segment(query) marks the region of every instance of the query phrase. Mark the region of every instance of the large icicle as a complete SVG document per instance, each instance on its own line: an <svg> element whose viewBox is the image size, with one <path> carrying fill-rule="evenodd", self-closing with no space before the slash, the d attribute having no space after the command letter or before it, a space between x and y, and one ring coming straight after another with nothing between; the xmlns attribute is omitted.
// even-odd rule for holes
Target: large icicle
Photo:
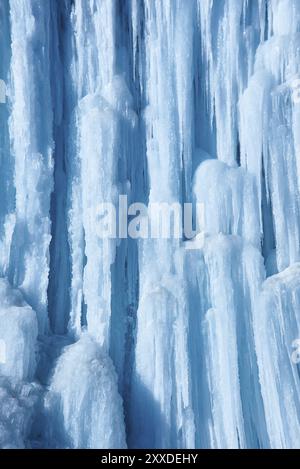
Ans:
<svg viewBox="0 0 300 469"><path fill-rule="evenodd" d="M136 117L133 109L133 101L123 76L116 74L115 55L116 41L115 30L116 2L109 0L93 2L75 2L73 18L78 60L74 66L75 94L79 99L74 118L75 130L77 134L76 157L73 163L72 186L70 192L70 238L72 258L72 289L71 298L72 304L70 329L78 335L82 327L87 325L89 332L108 348L109 344L111 313L111 267L115 259L117 243L115 239L102 239L99 231L94 229L101 214L101 204L112 204L117 208L119 191L124 190L121 184L128 154L132 154L131 145L132 134L136 123ZM81 50L82 43L87 44L87 51ZM89 17L89 28L84 24ZM118 234L111 234L113 238Z"/></svg>
<svg viewBox="0 0 300 469"><path fill-rule="evenodd" d="M86 314L93 316L99 312L94 309L88 308L84 293L84 277L85 265L89 261L89 271L94 266L101 270L101 266L93 264L93 258L88 259L85 252L85 231L83 218L84 214L82 187L82 174L84 161L90 165L88 158L94 159L94 164L100 164L99 157L102 158L102 166L100 174L98 168L94 168L92 176L99 179L93 182L93 187L96 192L100 183L99 191L111 191L116 181L116 167L114 156L110 156L110 169L106 176L113 176L115 181L110 181L109 177L105 177L105 169L104 160L106 156L103 138L105 133L105 124L107 134L111 131L111 139L115 131L113 124L110 129L109 121L114 124L113 113L109 116L109 109L105 112L100 96L93 98L93 94L101 92L102 87L110 83L115 70L114 25L115 2L111 0L99 1L89 1L77 0L74 4L72 12L72 24L74 32L74 44L72 54L72 72L74 95L74 110L71 128L71 134L69 142L69 156L71 168L71 185L69 189L69 202L70 206L69 215L69 235L72 264L70 329L76 336L80 334L82 326L87 324ZM109 272L106 272L107 279L103 305L102 306L101 331L94 331L103 342L108 340L110 311L106 309L110 294L110 283ZM88 132L88 125L84 127L86 118L96 125L97 115L102 117L102 128L96 129L98 148L93 145L94 131L83 137L88 137L87 146L89 153L84 157L82 153L86 147L86 142L81 147L82 132ZM111 263L114 255L112 251L113 242L105 239L104 244L108 256L105 268ZM92 282L96 290L96 298L99 306L101 288L98 275ZM101 193L93 202L96 208L101 202L114 202L110 192L108 200L102 200ZM88 106L84 106L84 102L92 104L93 109L89 110ZM86 210L92 210L93 206L88 207L86 202ZM74 136L78 142L74 145L73 141ZM80 99L84 100L79 108ZM83 129L79 128L82 122ZM86 48L81 48L84 43Z"/></svg>
<svg viewBox="0 0 300 469"><path fill-rule="evenodd" d="M190 246L191 250L186 256L186 268L188 280L190 311L190 319L193 330L191 341L195 341L195 329L200 341L198 347L194 343L190 345L193 375L193 399L196 410L196 424L198 432L198 441L201 446L217 448L243 448L260 446L267 447L268 441L258 380L252 322L252 311L258 297L260 285L264 278L264 268L260 251L260 237L257 213L257 198L253 178L240 168L231 168L219 161L208 161L201 164L195 175L194 190L196 201L204 203L206 212L204 229L209 236L199 253L196 249L197 239ZM199 435L200 430L204 417L206 421L204 437ZM198 366L195 362L196 353L200 354Z"/></svg>
<svg viewBox="0 0 300 469"><path fill-rule="evenodd" d="M293 345L299 349L299 343L300 331L300 320L299 316L300 300L300 265L297 263L279 274L269 278L264 282L259 301L254 309L254 330L259 370L259 374L265 409L267 428L272 449L279 449L288 448L292 449L299 448L300 436L300 383L298 359L297 352ZM293 353L297 359L293 361Z"/></svg>
<svg viewBox="0 0 300 469"><path fill-rule="evenodd" d="M22 448L30 446L29 438L41 390L37 383L29 383L33 378L36 368L36 360L38 325L36 313L32 309L25 301L20 291L13 289L6 280L0 278L0 320L1 324L0 333L0 448Z"/></svg>
<svg viewBox="0 0 300 469"><path fill-rule="evenodd" d="M207 84L206 90L210 112L211 124L215 119L217 148L217 158L228 164L235 165L238 158L238 131L237 108L238 99L246 84L253 67L254 55L259 37L259 12L257 0L250 1L244 0L197 0L200 13L201 37L205 68L204 75Z"/></svg>
<svg viewBox="0 0 300 469"><path fill-rule="evenodd" d="M9 4L8 0L4 0L0 5L0 55L1 59L0 64L0 155L0 184L1 190L0 213L0 276L6 275L8 267L10 254L11 238L14 227L15 216L14 211L14 201L15 195L14 191L13 174L14 170L13 161L10 155L9 127L8 123L9 113L9 73L11 52L9 14Z"/></svg>
<svg viewBox="0 0 300 469"><path fill-rule="evenodd" d="M49 70L49 15L50 4L48 0L44 2L42 8L39 0L15 0L10 3L10 11L12 46L11 71L12 87L11 95L12 107L10 130L15 169L16 209L16 221L11 246L9 276L14 285L21 289L27 301L37 312L40 332L43 333L47 327L47 295L49 264L50 223L49 216L52 185L52 112Z"/></svg>
<svg viewBox="0 0 300 469"><path fill-rule="evenodd" d="M299 85L300 62L299 57L300 36L298 31L300 23L300 4L296 1L274 0L269 3L269 13L273 35L257 49L255 64L255 72L251 79L248 87L241 99L240 106L241 164L256 176L260 201L265 193L267 198L265 209L270 210L272 215L266 223L266 213L263 214L261 221L264 225L264 237L269 239L274 228L277 265L279 271L287 267L300 259L299 192L299 158L300 104L296 98ZM266 254L272 254L270 245Z"/></svg>
<svg viewBox="0 0 300 469"><path fill-rule="evenodd" d="M259 249L261 244L259 220L257 216L258 210L258 203L255 184L253 176L248 174L241 168L232 168L221 162L216 160L209 160L202 163L195 173L194 182L194 189L197 202L203 204L204 216L204 227L205 231L212 234L216 234L220 233L238 235L243 237L247 241Z"/></svg>
<svg viewBox="0 0 300 469"><path fill-rule="evenodd" d="M183 266L183 252L179 247L179 240L150 240L140 242L139 268L140 272L140 293L136 336L135 367L132 388L132 408L130 424L130 443L138 447L195 447L195 432L191 398L187 343L188 331L188 314L185 294ZM182 77L182 67L192 60L190 48L192 43L194 18L196 3L191 1L184 9L181 1L170 1L146 0L145 5L145 41L144 45L146 57L142 76L145 76L146 108L144 114L146 130L146 149L149 179L149 203L175 203L181 201L182 193L186 183L190 181L192 164L191 157L192 142L186 112L192 112L193 106L191 101L192 74ZM143 421L148 421L148 429L143 427ZM182 170L185 178L180 177Z"/></svg>

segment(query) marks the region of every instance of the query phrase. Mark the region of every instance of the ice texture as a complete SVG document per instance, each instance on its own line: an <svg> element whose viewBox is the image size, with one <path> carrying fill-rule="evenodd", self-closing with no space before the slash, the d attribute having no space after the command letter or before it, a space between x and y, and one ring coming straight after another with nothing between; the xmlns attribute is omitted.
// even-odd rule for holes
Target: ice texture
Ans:
<svg viewBox="0 0 300 469"><path fill-rule="evenodd" d="M294 361L290 359L292 347L299 336L300 327L298 314L300 297L299 285L300 269L300 263L296 263L287 269L267 279L263 284L259 300L254 310L254 327L261 388L265 406L266 421L271 447L276 448L299 448L299 424L300 420L299 405L299 373Z"/></svg>
<svg viewBox="0 0 300 469"><path fill-rule="evenodd" d="M35 383L23 383L18 381L10 380L4 377L0 377L0 443L1 449L18 449L31 448L31 432L34 425L35 415L41 399L41 387Z"/></svg>
<svg viewBox="0 0 300 469"><path fill-rule="evenodd" d="M45 404L46 411L49 415L50 427L48 431L51 446L56 447L79 448L126 448L122 401L117 390L117 377L110 359L96 342L86 334L83 334L79 341L65 348L56 365Z"/></svg>
<svg viewBox="0 0 300 469"><path fill-rule="evenodd" d="M300 1L294 0L0 0L0 448L300 448L300 94ZM169 239L135 237L129 238L119 227L133 220L134 210L119 219L120 209L134 203L201 204L205 212L191 240L185 235ZM113 204L117 215L116 236L99 237L102 205ZM150 224L156 215L149 212Z"/></svg>
<svg viewBox="0 0 300 469"><path fill-rule="evenodd" d="M38 326L37 315L25 301L20 291L12 288L6 279L0 279L0 321L1 325L0 333L0 448L24 448L30 445L30 434L35 417L35 411L40 400L41 388L37 383L32 382L36 369L36 354L38 346L37 342Z"/></svg>
<svg viewBox="0 0 300 469"><path fill-rule="evenodd" d="M0 339L3 346L3 355L0 365L0 372L1 376L11 377L20 380L27 380L34 377L36 365L36 359L35 355L37 344L37 337L38 331L36 314L29 305L25 303L21 294L18 290L12 289L6 280L0 278L0 318L1 322Z"/></svg>

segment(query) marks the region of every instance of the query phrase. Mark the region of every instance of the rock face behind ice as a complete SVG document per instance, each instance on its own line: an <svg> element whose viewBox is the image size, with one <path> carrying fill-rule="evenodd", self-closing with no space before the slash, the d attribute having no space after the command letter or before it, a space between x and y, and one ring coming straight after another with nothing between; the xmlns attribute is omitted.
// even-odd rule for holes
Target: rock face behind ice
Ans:
<svg viewBox="0 0 300 469"><path fill-rule="evenodd" d="M46 400L46 408L50 418L50 433L49 446L54 447L83 448L126 448L122 401L117 389L117 377L112 362L92 338L88 334L84 334L78 342L66 348L57 363Z"/></svg>

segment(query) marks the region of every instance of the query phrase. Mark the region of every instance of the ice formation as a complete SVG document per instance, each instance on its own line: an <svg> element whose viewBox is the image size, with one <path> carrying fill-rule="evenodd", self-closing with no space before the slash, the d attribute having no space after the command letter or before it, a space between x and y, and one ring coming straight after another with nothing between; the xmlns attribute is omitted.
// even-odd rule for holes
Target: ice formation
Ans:
<svg viewBox="0 0 300 469"><path fill-rule="evenodd" d="M300 448L300 4L297 0L0 0L0 448L140 448ZM203 204L205 214L201 225L203 244L185 239L135 239L122 232L119 237L101 238L98 231L99 207L112 203L118 212L126 196L127 203ZM133 210L125 221L132 221Z"/></svg>
<svg viewBox="0 0 300 469"><path fill-rule="evenodd" d="M45 406L50 424L48 431L50 441L48 445L57 447L94 448L126 448L122 403L117 387L117 377L110 359L101 351L101 347L86 334L83 334L79 341L67 347L58 360L48 393L45 400ZM68 385L72 381L78 384L74 388ZM60 422L57 421L60 414L62 418ZM83 407L87 409L82 412Z"/></svg>
<svg viewBox="0 0 300 469"><path fill-rule="evenodd" d="M41 397L41 386L37 383L32 381L36 371L36 362L38 323L36 314L24 300L19 290L12 289L7 280L0 278L0 319L1 323L0 338L0 442L1 448L24 448L29 444L29 435Z"/></svg>

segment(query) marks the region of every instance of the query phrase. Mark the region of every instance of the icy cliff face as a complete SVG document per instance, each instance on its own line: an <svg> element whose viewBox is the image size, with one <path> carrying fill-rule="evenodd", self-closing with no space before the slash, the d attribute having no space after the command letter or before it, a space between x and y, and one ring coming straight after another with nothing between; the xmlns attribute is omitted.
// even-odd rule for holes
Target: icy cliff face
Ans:
<svg viewBox="0 0 300 469"><path fill-rule="evenodd" d="M300 3L296 0L0 0L0 447L115 448L119 447L190 448L300 448L300 220ZM99 236L99 207L113 205L118 215L123 204L183 204L187 201L203 205L202 240L145 238L137 229L131 238L119 228L125 220L117 219L117 236ZM141 209L141 205L131 206L126 225Z"/></svg>

